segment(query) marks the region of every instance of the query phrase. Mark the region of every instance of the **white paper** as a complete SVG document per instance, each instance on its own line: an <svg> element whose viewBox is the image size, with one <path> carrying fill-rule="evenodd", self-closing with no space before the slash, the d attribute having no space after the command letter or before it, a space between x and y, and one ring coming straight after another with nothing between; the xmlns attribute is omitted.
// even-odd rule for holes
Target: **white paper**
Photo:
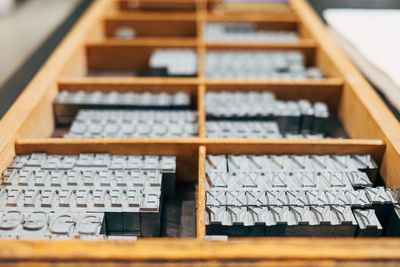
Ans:
<svg viewBox="0 0 400 267"><path fill-rule="evenodd" d="M324 12L323 16L331 28L353 46L356 52L361 55L364 59L363 63L368 62L374 66L368 66L369 71L373 68L383 73L379 75L380 79L369 77L376 85L389 99L396 108L400 111L400 10L382 9L329 9ZM359 68L368 76L375 76L374 72L367 72L365 66L360 65ZM385 77L391 81L378 81ZM388 84L396 85L394 86L384 86Z"/></svg>

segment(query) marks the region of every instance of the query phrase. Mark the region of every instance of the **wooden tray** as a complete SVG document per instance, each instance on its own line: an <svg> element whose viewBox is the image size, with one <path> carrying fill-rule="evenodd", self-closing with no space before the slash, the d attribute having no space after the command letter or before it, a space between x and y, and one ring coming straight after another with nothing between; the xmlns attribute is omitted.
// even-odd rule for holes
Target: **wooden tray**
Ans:
<svg viewBox="0 0 400 267"><path fill-rule="evenodd" d="M391 265L400 264L400 238L355 239L351 238L238 238L223 242L205 241L205 153L216 154L230 153L235 154L281 154L370 153L380 165L381 174L387 186L393 188L400 188L400 125L368 83L331 40L325 31L323 24L305 0L292 0L289 7L272 5L242 6L247 8L239 9L235 6L220 6L217 1L195 0L96 0L89 9L27 87L0 122L0 171L4 170L16 154L39 152L74 154L84 152L109 152L115 154L169 154L178 156L177 170L178 180L198 183L197 192L197 235L195 239L156 238L122 243L110 242L56 241L0 241L0 261L7 264L56 265L88 264L105 265L125 265L137 263L143 265L166 264L183 264L202 265L206 264L247 265L320 266ZM55 128L52 102L60 90L111 91L153 91L188 92L195 99L199 117L199 134L198 138L178 139L70 139L50 138ZM327 102L331 112L338 115L350 139L308 140L279 140L211 139L205 138L205 121L204 98L206 91L244 91L256 90L273 91L281 99L304 99ZM274 50L299 50L305 53L308 64L319 66L329 77L319 80L258 82L254 81L219 81L206 79L204 69L205 52L219 49ZM194 78L87 77L88 71L122 71L138 69L146 65L152 50L164 47L191 48L197 50L199 74ZM297 44L225 44L207 43L203 40L202 27L208 21L254 21L263 29L277 29L297 30L301 38ZM130 41L113 39L113 32L119 27L135 27L138 37ZM218 5L218 12L213 12L213 8Z"/></svg>

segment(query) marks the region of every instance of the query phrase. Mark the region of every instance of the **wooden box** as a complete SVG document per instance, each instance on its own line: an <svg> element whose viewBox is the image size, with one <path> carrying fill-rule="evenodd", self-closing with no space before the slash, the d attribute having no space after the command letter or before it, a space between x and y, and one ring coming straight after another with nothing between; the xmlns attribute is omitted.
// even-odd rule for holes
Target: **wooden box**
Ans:
<svg viewBox="0 0 400 267"><path fill-rule="evenodd" d="M289 6L257 4L222 5L216 1L196 0L96 0L34 78L0 122L0 171L4 170L16 154L39 152L73 154L84 152L108 152L114 154L159 154L178 155L178 181L197 182L197 231L195 239L154 238L122 243L113 242L55 241L0 241L0 259L3 264L58 265L123 265L188 264L201 266L207 263L217 265L254 265L315 266L398 265L400 260L400 238L357 239L353 238L244 238L230 239L226 242L205 241L205 154L244 154L283 154L370 153L381 166L380 173L388 188L400 188L400 125L365 79L331 40L320 20L305 0L291 0ZM58 92L63 90L76 91L110 90L139 92L148 91L188 92L195 100L199 118L199 136L195 138L179 139L72 139L50 138L55 129L53 102ZM304 99L327 102L331 112L338 115L350 139L299 140L241 139L210 139L205 137L205 121L204 98L206 92L219 90L242 91L273 91L279 98L287 100ZM328 77L318 80L288 81L241 81L209 80L205 77L204 60L206 52L220 49L271 50L299 50L305 53L308 64L316 65L326 73ZM109 71L114 72L139 69L146 65L151 52L155 49L168 47L191 48L198 52L198 78L152 78L104 76L100 77L87 76L90 71ZM207 43L203 37L203 25L209 21L253 21L262 29L296 30L301 37L299 42L291 44L257 44ZM121 40L114 38L115 30L120 27L134 27L137 37L131 40Z"/></svg>

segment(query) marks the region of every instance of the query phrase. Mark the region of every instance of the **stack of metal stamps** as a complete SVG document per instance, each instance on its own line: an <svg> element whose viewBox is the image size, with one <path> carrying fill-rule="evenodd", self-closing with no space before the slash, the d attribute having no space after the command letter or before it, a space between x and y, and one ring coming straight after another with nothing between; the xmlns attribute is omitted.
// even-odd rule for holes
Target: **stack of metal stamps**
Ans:
<svg viewBox="0 0 400 267"><path fill-rule="evenodd" d="M173 196L175 188L176 157L170 156L143 156L96 154L62 155L49 155L41 153L36 153L28 155L17 155L14 160L2 175L2 188L0 192L0 238L37 239L105 239L112 235L111 239L134 239L138 237L151 237L160 235L160 220L163 196Z"/></svg>
<svg viewBox="0 0 400 267"><path fill-rule="evenodd" d="M67 135L64 136L67 138L188 138L198 136L198 123L197 112L185 110L179 111L158 111L138 110L134 111L130 110L80 110Z"/></svg>
<svg viewBox="0 0 400 267"><path fill-rule="evenodd" d="M306 66L305 60L302 53L294 51L270 52L258 52L250 51L246 52L238 51L213 51L211 52L207 52L205 61L206 65L206 77L214 79L235 79L258 80L291 80L314 79L319 79L324 77L324 75L318 68Z"/></svg>
<svg viewBox="0 0 400 267"><path fill-rule="evenodd" d="M184 109L189 109L191 102L190 95L186 93L181 92L173 94L161 93L152 93L148 92L144 93L138 93L130 92L122 93L114 91L108 93L104 93L100 91L89 92L79 91L74 92L66 91L61 91L58 95L54 103L55 114L57 123L71 123L77 114L81 109L143 109L163 110L167 109L171 110Z"/></svg>
<svg viewBox="0 0 400 267"><path fill-rule="evenodd" d="M222 155L214 156L208 155L206 163L206 223L207 235L240 236L360 236L369 236L394 235L399 226L399 191L377 187L372 187L378 172L378 167L370 155L244 155L240 156L230 155Z"/></svg>
<svg viewBox="0 0 400 267"><path fill-rule="evenodd" d="M150 68L155 69L165 69L168 76L176 76L180 77L185 76L197 76L197 54L194 50L188 49L156 49L152 54L150 58L149 63Z"/></svg>
<svg viewBox="0 0 400 267"><path fill-rule="evenodd" d="M309 137L315 139L323 138L329 119L329 111L326 103L318 102L311 104L308 100L292 101L280 101L276 99L274 94L269 92L250 92L246 93L236 92L207 92L205 104L207 119L207 134L209 137L254 138L305 138Z"/></svg>
<svg viewBox="0 0 400 267"><path fill-rule="evenodd" d="M219 23L215 22L213 23L209 23L205 26L204 33L205 40L209 42L228 43L296 43L299 38L296 32L284 31L271 31L261 30L257 29L256 24L252 23L240 23L238 22L234 23L230 22L226 23Z"/></svg>

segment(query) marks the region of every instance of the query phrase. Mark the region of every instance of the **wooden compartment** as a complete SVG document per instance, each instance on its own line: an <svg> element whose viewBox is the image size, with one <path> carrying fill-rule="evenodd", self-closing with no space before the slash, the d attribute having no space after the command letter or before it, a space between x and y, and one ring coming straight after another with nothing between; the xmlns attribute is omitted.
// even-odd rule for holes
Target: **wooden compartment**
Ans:
<svg viewBox="0 0 400 267"><path fill-rule="evenodd" d="M316 102L323 102L327 104L330 114L330 122L324 134L331 138L350 138L352 137L347 135L344 129L342 120L346 120L346 118L339 118L338 114L340 106L342 89L342 80L335 78L327 78L325 79L312 81L284 82L275 81L266 83L261 81L257 82L250 82L240 81L236 82L224 81L211 81L207 83L205 93L210 92L271 92L276 96L277 100L288 101L308 100L313 104Z"/></svg>
<svg viewBox="0 0 400 267"><path fill-rule="evenodd" d="M0 172L7 168L15 155L36 152L75 154L83 152L108 152L114 154L129 154L176 155L178 159L178 182L197 183L196 204L196 238L182 240L178 238L158 238L128 242L41 241L0 240L0 259L6 264L55 265L113 264L118 265L190 264L202 266L207 263L230 265L247 264L268 265L320 266L395 265L400 261L400 238L353 239L337 238L233 238L226 242L205 241L205 159L207 154L323 154L370 153L380 166L380 175L388 188L400 188L400 125L368 83L330 39L319 19L305 0L291 0L289 7L267 8L264 5L221 13L211 11L215 1L196 0L144 0L140 1L118 0L99 0L94 2L79 22L34 78L0 122ZM63 90L76 91L163 92L186 92L191 95L199 115L199 137L178 139L73 139L49 138L55 130L53 102L58 92ZM211 139L205 137L206 121L204 103L206 91L271 91L284 100L308 99L312 102L326 101L331 112L337 114L350 139L301 140L243 139ZM314 80L290 81L227 81L206 79L204 69L206 52L215 50L296 50L305 52L308 65L315 65L328 75L325 79ZM203 37L203 25L208 21L252 21L267 29L293 29L298 31L301 37L297 44L206 44ZM191 48L198 53L198 76L189 78L155 78L133 77L132 73L148 66L148 58L155 48ZM114 40L111 36L117 26L138 27L138 38L131 40ZM87 77L88 72L107 71L108 75ZM161 31L161 24L169 25L170 31ZM176 26L171 23L183 21Z"/></svg>
<svg viewBox="0 0 400 267"><path fill-rule="evenodd" d="M138 13L134 14L126 13L127 14L114 15L110 16L105 19L105 32L107 37L111 38L115 37L118 30L123 28L133 30L135 33L135 39L140 38L158 37L171 38L175 37L186 38L196 38L197 35L196 30L196 18L195 14L175 13L167 14L154 12L149 14Z"/></svg>
<svg viewBox="0 0 400 267"><path fill-rule="evenodd" d="M177 11L175 10L184 11L195 11L196 7L196 0L175 0L166 2L162 0L119 0L118 3L120 9L123 10L158 10L166 12L167 11Z"/></svg>
<svg viewBox="0 0 400 267"><path fill-rule="evenodd" d="M124 75L133 76L139 71L147 71L149 68L149 59L152 53L157 49L189 49L196 50L196 42L189 40L185 42L169 41L162 42L162 44L155 44L152 42L145 44L136 41L128 42L117 40L113 41L108 41L97 43L88 43L86 49L87 54L88 70L89 75L93 75L93 73L101 71L105 72L104 76L119 75L116 73L120 72L123 77ZM117 74L107 74L107 72L114 72Z"/></svg>

